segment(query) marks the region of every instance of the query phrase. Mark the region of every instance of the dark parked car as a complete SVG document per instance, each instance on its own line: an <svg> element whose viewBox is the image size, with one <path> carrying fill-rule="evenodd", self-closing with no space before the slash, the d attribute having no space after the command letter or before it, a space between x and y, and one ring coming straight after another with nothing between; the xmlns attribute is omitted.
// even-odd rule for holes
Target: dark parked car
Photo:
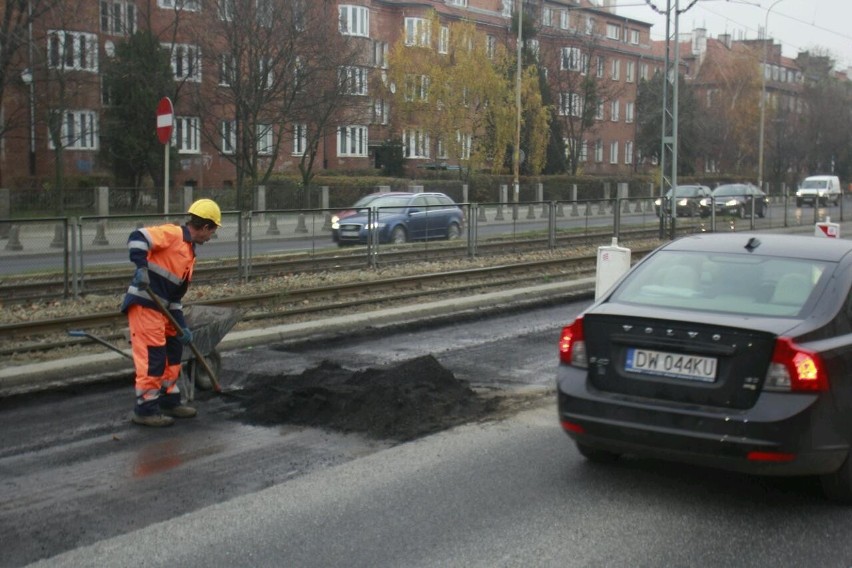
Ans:
<svg viewBox="0 0 852 568"><path fill-rule="evenodd" d="M709 187L701 185L679 185L674 188L676 207L675 212L678 217L690 216L691 217L703 214L709 214L709 209L702 210L701 199L707 199L711 196L712 192ZM655 209L657 216L660 216L661 208L665 215L670 215L671 209L671 201L672 189L669 189L663 198L657 198L655 201Z"/></svg>
<svg viewBox="0 0 852 568"><path fill-rule="evenodd" d="M401 192L380 192L366 195L357 200L350 208L338 212L331 217L331 226L332 240L338 243L339 222L343 219L356 215L359 211L364 210L376 199L383 196L404 195L407 193Z"/></svg>
<svg viewBox="0 0 852 568"><path fill-rule="evenodd" d="M712 194L716 215L730 215L742 218L751 217L752 203L754 204L754 212L757 217L764 218L768 207L768 199L765 193L753 184L721 184L713 190ZM708 215L710 210L710 200L708 199L703 204Z"/></svg>
<svg viewBox="0 0 852 568"><path fill-rule="evenodd" d="M383 195L370 202L366 209L362 208L354 215L348 217L339 222L337 241L339 245L352 244L366 244L370 233L374 230L380 243L401 243L417 240L446 239L456 239L460 237L464 222L463 210L443 193L397 193Z"/></svg>
<svg viewBox="0 0 852 568"><path fill-rule="evenodd" d="M665 245L646 257L562 332L559 345L558 404L561 426L574 440L580 453L592 461L610 462L625 454L643 455L755 474L820 476L825 495L842 502L852 501L852 241L807 236L715 233L685 237Z"/></svg>

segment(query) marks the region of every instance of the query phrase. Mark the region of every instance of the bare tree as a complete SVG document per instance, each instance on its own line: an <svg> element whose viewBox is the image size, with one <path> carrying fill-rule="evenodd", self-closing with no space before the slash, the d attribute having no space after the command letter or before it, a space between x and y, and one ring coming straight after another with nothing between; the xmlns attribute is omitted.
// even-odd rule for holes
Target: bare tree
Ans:
<svg viewBox="0 0 852 568"><path fill-rule="evenodd" d="M202 117L202 136L235 166L238 207L244 206L244 190L266 182L278 166L288 142L304 143L305 148L293 148L301 160L303 177L310 179L319 140L347 101L344 77L340 70L353 63L355 50L337 28L336 3L328 0L313 1L271 0L252 1L234 0L209 1L204 11L205 21L197 40L206 69L215 70L205 76L206 88L198 91L195 101ZM309 147L306 127L312 134Z"/></svg>

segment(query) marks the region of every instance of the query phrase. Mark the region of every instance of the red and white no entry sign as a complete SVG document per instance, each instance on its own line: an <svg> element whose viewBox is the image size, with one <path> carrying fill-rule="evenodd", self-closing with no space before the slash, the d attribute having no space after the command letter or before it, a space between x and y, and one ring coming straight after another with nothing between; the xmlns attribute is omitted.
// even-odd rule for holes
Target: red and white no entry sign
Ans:
<svg viewBox="0 0 852 568"><path fill-rule="evenodd" d="M171 100L167 97L163 97L159 102L157 109L157 133L160 143L167 144L171 137L174 120L174 112Z"/></svg>

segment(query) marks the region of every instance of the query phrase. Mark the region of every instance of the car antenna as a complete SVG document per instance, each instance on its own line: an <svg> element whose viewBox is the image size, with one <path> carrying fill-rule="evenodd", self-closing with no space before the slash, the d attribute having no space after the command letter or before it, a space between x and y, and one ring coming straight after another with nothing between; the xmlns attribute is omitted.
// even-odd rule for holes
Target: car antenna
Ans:
<svg viewBox="0 0 852 568"><path fill-rule="evenodd" d="M757 248L761 243L761 242L757 237L753 237L748 240L748 241L745 247L749 252L750 252Z"/></svg>

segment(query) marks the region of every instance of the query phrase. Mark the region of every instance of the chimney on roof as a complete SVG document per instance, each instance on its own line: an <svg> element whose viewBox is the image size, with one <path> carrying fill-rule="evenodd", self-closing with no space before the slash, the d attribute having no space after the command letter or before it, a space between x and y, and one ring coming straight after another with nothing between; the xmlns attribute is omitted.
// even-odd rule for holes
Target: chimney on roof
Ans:
<svg viewBox="0 0 852 568"><path fill-rule="evenodd" d="M692 37L692 55L701 58L706 51L707 41L707 32L705 28L697 28L693 30Z"/></svg>
<svg viewBox="0 0 852 568"><path fill-rule="evenodd" d="M615 6L615 0L602 0L601 4L601 8L606 11L610 13L615 13L614 4Z"/></svg>
<svg viewBox="0 0 852 568"><path fill-rule="evenodd" d="M731 46L731 35L727 33L723 34L720 34L717 39L722 43L728 48L732 47Z"/></svg>

